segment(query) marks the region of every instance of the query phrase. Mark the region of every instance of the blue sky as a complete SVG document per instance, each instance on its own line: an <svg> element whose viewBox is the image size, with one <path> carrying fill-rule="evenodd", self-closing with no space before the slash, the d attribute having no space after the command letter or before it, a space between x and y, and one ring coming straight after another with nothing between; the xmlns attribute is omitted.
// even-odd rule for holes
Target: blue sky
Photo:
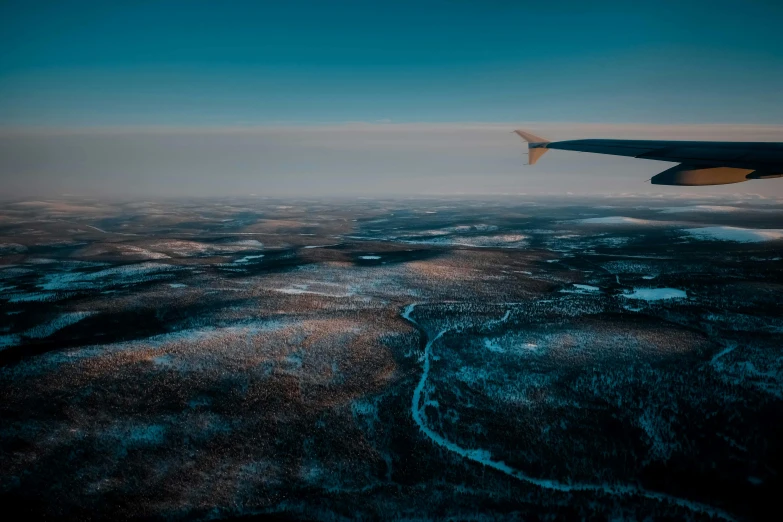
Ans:
<svg viewBox="0 0 783 522"><path fill-rule="evenodd" d="M507 0L331 1L322 0L252 1L79 1L21 2L5 0L0 5L0 126L245 125L390 120L396 122L508 122L783 123L783 39L778 36L783 18L783 1L532 2Z"/></svg>
<svg viewBox="0 0 783 522"><path fill-rule="evenodd" d="M56 196L61 194L141 196L224 195L317 195L543 193L661 192L644 181L672 164L565 152L548 156L534 167L525 167L524 144L509 131L520 126L553 140L592 137L621 138L760 140L783 141L783 24L783 1L654 1L385 0L33 1L0 0L0 197ZM740 190L783 197L783 182L776 180L745 183ZM699 195L731 194L736 186L698 188Z"/></svg>

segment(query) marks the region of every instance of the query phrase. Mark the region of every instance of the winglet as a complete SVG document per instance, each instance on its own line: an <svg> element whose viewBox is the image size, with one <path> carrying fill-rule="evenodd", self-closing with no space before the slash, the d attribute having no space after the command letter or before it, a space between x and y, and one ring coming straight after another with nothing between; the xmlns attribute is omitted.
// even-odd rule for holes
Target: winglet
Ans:
<svg viewBox="0 0 783 522"><path fill-rule="evenodd" d="M534 165L548 150L547 145L550 141L523 130L515 130L514 133L515 133L528 143L528 149L529 165Z"/></svg>
<svg viewBox="0 0 783 522"><path fill-rule="evenodd" d="M550 143L550 140L545 139L523 130L515 130L514 133L518 134L523 140L529 143Z"/></svg>

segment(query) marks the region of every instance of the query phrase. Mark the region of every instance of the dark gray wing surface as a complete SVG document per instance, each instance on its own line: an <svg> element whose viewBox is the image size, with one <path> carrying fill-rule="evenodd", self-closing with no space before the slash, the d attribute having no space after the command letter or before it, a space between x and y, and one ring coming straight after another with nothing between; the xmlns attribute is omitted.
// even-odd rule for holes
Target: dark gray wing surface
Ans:
<svg viewBox="0 0 783 522"><path fill-rule="evenodd" d="M724 142L688 141L589 139L551 142L524 131L514 131L528 143L530 164L534 164L547 150L564 150L631 157L682 163L652 178L651 183L673 185L706 185L734 183L750 180L783 176L783 143L761 142Z"/></svg>

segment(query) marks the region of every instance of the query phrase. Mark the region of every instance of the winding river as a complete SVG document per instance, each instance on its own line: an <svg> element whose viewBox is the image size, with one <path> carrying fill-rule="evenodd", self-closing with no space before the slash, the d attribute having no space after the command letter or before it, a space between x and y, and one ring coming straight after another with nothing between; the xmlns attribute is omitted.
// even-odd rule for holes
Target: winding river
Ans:
<svg viewBox="0 0 783 522"><path fill-rule="evenodd" d="M436 342L452 329L443 329L431 337L421 325L411 317L417 304L406 305L400 315L427 338L422 359L422 374L412 396L411 409L412 417L423 434L433 443L449 451L482 465L496 470L514 478L546 489L563 492L590 491L611 495L633 495L681 506L696 512L731 521L737 520L732 516L724 511L711 506L662 493L649 490L633 485L589 483L574 483L534 477L512 467L500 460L494 459L489 451L482 449L469 449L447 439L428 426L425 410L426 406L431 404L425 389L430 374L433 347ZM508 310L503 318L489 322L488 327L504 322L511 316Z"/></svg>

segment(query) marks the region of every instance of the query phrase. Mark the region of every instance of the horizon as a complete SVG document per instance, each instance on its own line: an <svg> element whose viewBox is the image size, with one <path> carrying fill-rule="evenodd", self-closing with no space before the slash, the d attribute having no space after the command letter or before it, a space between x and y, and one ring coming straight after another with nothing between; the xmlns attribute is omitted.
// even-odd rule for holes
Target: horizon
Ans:
<svg viewBox="0 0 783 522"><path fill-rule="evenodd" d="M624 138L736 141L783 141L783 126L764 124L732 125L681 125L523 122L516 125L495 122L423 123L389 123L353 122L315 125L274 124L247 126L136 126L0 129L0 174L4 179L0 198L57 197L64 193L93 197L230 197L252 193L274 197L403 196L414 194L560 194L571 191L580 194L628 193L702 196L753 193L770 197L783 197L783 185L777 180L759 180L743 184L705 187L660 187L645 182L672 163L566 152L550 155L534 166L527 166L526 146L511 130L523 127L553 140L620 136Z"/></svg>

